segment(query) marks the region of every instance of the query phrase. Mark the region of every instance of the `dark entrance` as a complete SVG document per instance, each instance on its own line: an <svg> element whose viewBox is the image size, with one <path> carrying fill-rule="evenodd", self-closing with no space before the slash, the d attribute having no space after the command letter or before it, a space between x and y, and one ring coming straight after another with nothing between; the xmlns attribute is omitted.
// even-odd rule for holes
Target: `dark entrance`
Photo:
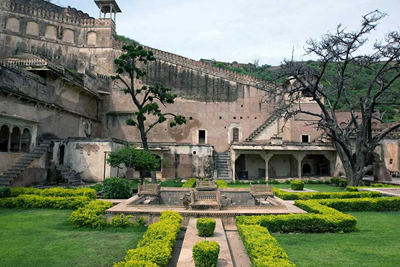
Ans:
<svg viewBox="0 0 400 267"><path fill-rule="evenodd" d="M62 165L64 164L65 148L65 146L63 145L61 145L59 151L60 151L59 156L59 164Z"/></svg>
<svg viewBox="0 0 400 267"><path fill-rule="evenodd" d="M305 165L304 163L302 170L302 174L311 174L311 167L307 162Z"/></svg>

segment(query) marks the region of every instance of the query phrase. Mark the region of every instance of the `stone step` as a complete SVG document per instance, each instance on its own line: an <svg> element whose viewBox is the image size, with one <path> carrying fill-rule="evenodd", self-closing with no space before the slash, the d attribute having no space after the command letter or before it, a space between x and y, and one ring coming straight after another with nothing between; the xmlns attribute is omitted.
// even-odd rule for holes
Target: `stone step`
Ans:
<svg viewBox="0 0 400 267"><path fill-rule="evenodd" d="M8 171L22 171L26 169L26 167L20 166L15 166L11 167Z"/></svg>
<svg viewBox="0 0 400 267"><path fill-rule="evenodd" d="M6 175L10 175L19 174L23 171L19 170L9 170L3 173Z"/></svg>
<svg viewBox="0 0 400 267"><path fill-rule="evenodd" d="M9 181L4 180L0 180L0 186L6 186L10 185L11 182Z"/></svg>

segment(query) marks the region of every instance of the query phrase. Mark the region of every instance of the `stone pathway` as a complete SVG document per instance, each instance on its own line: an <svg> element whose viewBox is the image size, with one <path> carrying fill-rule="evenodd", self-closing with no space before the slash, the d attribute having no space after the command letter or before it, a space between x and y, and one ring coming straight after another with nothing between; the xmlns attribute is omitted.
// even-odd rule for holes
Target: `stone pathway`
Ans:
<svg viewBox="0 0 400 267"><path fill-rule="evenodd" d="M228 241L229 246L233 261L235 267L247 267L251 266L251 262L248 256L242 241L237 231L237 229L235 225L231 225L227 226L223 226L225 227L226 234Z"/></svg>
<svg viewBox="0 0 400 267"><path fill-rule="evenodd" d="M221 219L216 219L216 228L213 237L204 238L197 236L197 232L196 225L197 219L191 218L188 225L182 246L178 262L176 266L179 267L195 267L194 262L192 256L192 249L196 242L205 240L210 241L216 241L220 246L220 252L218 262L218 267L234 267L227 239Z"/></svg>
<svg viewBox="0 0 400 267"><path fill-rule="evenodd" d="M360 188L357 190L362 191L373 191L383 193L381 194L385 196L400 197L400 188L380 188L376 187L378 188Z"/></svg>

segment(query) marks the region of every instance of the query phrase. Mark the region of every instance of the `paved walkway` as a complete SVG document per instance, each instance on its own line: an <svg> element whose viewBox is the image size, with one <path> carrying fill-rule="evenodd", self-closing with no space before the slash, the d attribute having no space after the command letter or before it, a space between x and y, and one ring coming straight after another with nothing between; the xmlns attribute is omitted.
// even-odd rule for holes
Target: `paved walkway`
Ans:
<svg viewBox="0 0 400 267"><path fill-rule="evenodd" d="M251 262L248 256L242 241L237 231L231 230L229 232L227 228L225 228L226 234L232 257L233 261L235 267L249 267L251 266ZM228 228L232 230L232 227Z"/></svg>
<svg viewBox="0 0 400 267"><path fill-rule="evenodd" d="M378 188L360 188L357 190L362 191L373 191L382 193L385 196L400 197L400 188L380 188L376 187Z"/></svg>
<svg viewBox="0 0 400 267"><path fill-rule="evenodd" d="M192 256L192 248L197 242L205 240L210 241L216 241L220 246L220 252L218 262L218 267L234 267L227 239L223 226L221 219L216 219L216 228L213 237L204 238L197 235L197 231L196 226L197 219L191 218L189 222L184 239L178 261L177 267L195 267L194 262Z"/></svg>

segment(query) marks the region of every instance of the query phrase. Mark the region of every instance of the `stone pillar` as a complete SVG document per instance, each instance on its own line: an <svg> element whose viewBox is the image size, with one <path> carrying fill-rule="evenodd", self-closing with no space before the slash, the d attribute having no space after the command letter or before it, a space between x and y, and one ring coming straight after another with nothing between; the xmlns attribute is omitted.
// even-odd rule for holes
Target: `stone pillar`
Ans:
<svg viewBox="0 0 400 267"><path fill-rule="evenodd" d="M231 162L232 176L232 180L235 181L236 181L236 175L235 164L236 160L240 157L241 154L236 154L233 149L231 153Z"/></svg>
<svg viewBox="0 0 400 267"><path fill-rule="evenodd" d="M23 131L20 135L19 146L19 151L21 154L22 146L22 139Z"/></svg>
<svg viewBox="0 0 400 267"><path fill-rule="evenodd" d="M112 19L113 7L113 5L110 5L110 19Z"/></svg>
<svg viewBox="0 0 400 267"><path fill-rule="evenodd" d="M99 19L101 19L102 9L102 5L100 5L99 15Z"/></svg>
<svg viewBox="0 0 400 267"><path fill-rule="evenodd" d="M300 153L296 155L296 158L298 162L298 177L301 181L302 177L302 168L301 164L303 159L305 158L306 154L304 154Z"/></svg>
<svg viewBox="0 0 400 267"><path fill-rule="evenodd" d="M11 126L9 130L9 135L7 148L8 152L11 152L11 140L12 136L13 126Z"/></svg>
<svg viewBox="0 0 400 267"><path fill-rule="evenodd" d="M263 154L261 154L261 156L265 161L265 179L268 183L269 179L268 169L269 165L269 161L274 155L275 154L265 153Z"/></svg>

